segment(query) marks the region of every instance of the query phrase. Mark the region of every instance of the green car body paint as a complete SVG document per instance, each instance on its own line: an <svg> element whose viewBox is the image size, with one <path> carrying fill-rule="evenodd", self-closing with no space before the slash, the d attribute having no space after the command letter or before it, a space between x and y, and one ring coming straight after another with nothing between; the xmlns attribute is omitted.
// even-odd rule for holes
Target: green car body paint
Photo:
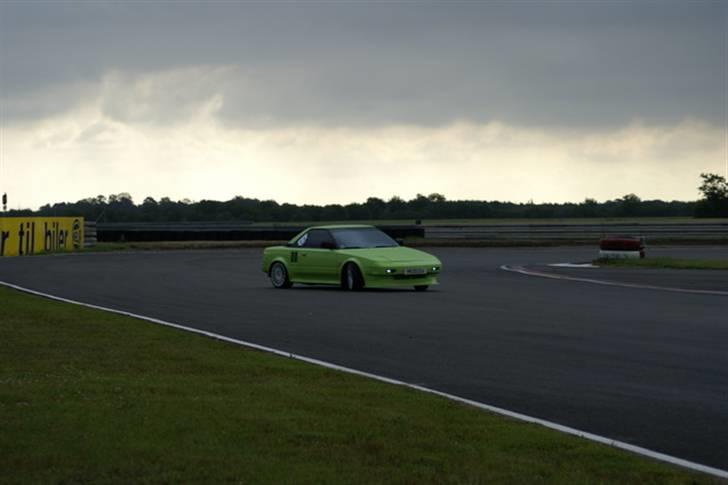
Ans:
<svg viewBox="0 0 728 485"><path fill-rule="evenodd" d="M278 288L290 287L294 283L340 285L346 289L414 287L419 291L438 283L437 278L442 270L442 263L434 256L419 250L400 246L397 242L375 227L363 225L312 226L297 235L284 246L269 247L264 250L262 270L269 275L274 286Z"/></svg>

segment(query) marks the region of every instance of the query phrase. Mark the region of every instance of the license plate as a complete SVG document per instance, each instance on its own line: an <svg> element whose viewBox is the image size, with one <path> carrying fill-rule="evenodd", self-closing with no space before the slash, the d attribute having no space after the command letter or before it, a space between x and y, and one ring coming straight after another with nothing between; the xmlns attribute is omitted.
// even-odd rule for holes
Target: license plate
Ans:
<svg viewBox="0 0 728 485"><path fill-rule="evenodd" d="M403 271L405 275L421 275L426 274L427 270L424 268L407 268Z"/></svg>

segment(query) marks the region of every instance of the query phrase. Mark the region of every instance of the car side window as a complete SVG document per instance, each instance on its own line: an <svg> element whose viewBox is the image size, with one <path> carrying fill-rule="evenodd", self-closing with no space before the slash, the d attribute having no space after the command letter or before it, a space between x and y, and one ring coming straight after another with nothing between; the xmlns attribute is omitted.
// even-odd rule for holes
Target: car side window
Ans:
<svg viewBox="0 0 728 485"><path fill-rule="evenodd" d="M309 237L310 232L307 232L298 239L295 244L299 247L305 247L307 241Z"/></svg>
<svg viewBox="0 0 728 485"><path fill-rule="evenodd" d="M321 229L314 229L307 233L308 237L305 243L305 247L310 248L321 248L321 242L328 242L334 245L334 240L329 231Z"/></svg>

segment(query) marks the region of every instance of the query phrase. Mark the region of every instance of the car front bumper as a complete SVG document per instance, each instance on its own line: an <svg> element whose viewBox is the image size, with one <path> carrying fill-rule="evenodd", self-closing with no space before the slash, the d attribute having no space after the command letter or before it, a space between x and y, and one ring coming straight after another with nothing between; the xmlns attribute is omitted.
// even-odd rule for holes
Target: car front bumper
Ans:
<svg viewBox="0 0 728 485"><path fill-rule="evenodd" d="M401 287L424 286L430 286L438 284L437 274L415 275L410 276L400 275L364 274L366 288L392 288Z"/></svg>

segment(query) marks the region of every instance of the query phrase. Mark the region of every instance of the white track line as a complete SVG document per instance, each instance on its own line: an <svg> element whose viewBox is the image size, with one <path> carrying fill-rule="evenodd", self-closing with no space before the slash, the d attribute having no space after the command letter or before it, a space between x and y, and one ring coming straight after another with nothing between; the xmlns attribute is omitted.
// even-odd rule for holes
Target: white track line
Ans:
<svg viewBox="0 0 728 485"><path fill-rule="evenodd" d="M609 438L512 411L403 381L342 366L332 363L288 352L273 348L170 322L125 311L77 301L37 291L9 283L0 281L0 285L30 294L53 300L130 317L161 325L167 326L231 343L271 353L327 368L373 379L379 381L412 389L442 397L514 419L543 426L558 431L617 448L682 467L719 477L728 479L728 471L700 464Z"/></svg>
<svg viewBox="0 0 728 485"><path fill-rule="evenodd" d="M576 268L599 268L599 266L596 266L590 263L554 263L547 265L553 267Z"/></svg>
<svg viewBox="0 0 728 485"><path fill-rule="evenodd" d="M677 288L633 283L618 282L588 278L576 277L538 271L519 266L501 265L500 269L506 271L532 276L561 280L582 282L610 286L630 288L656 290L693 294L728 296L728 291L712 290L704 290Z"/></svg>

